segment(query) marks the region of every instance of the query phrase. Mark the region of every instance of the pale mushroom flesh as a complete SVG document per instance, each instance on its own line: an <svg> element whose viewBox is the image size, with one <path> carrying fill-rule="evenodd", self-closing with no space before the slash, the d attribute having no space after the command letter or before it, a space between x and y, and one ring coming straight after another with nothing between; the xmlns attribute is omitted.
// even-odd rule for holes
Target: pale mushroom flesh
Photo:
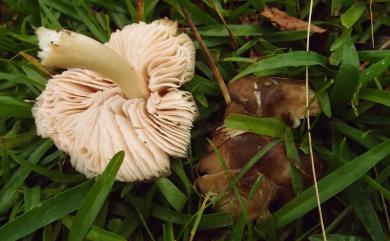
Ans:
<svg viewBox="0 0 390 241"><path fill-rule="evenodd" d="M95 58L99 58L99 52L115 59L91 59L86 56L77 56L82 63L86 57L88 62L81 69L73 64L78 61L61 62L61 55L45 63L45 57L53 56L52 52L43 49L39 56L43 58L42 63L54 67L71 68L55 76L49 80L45 89L38 98L32 111L36 122L38 135L52 138L57 147L70 155L72 165L80 172L91 178L101 174L111 157L122 149L125 153L125 158L117 176L118 180L129 182L151 179L170 173L170 157L185 157L190 141L190 131L197 114L197 108L191 93L178 89L185 83L191 80L194 73L195 50L191 40L185 33L177 34L177 23L166 19L155 21L149 24L141 23L129 25L113 33L106 47L96 44L97 52L91 55ZM126 70L130 72L128 82L135 83L131 78L138 78L143 82L137 85L141 90L132 95L132 90L124 92L122 87L132 88L125 80ZM45 33L44 36L51 38L44 44L56 47L58 35ZM125 66L127 61L130 68L115 74L116 65ZM98 68L105 68L104 63L109 67L104 70Z"/></svg>

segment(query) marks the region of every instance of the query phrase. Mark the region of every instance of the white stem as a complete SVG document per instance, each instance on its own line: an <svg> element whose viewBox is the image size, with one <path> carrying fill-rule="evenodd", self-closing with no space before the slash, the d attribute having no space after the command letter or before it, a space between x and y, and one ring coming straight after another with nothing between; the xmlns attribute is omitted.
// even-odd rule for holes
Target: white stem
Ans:
<svg viewBox="0 0 390 241"><path fill-rule="evenodd" d="M102 77L107 78L115 82L123 91L128 98L146 98L150 94L146 84L128 61L112 50L95 40L84 35L66 30L54 31L41 27L36 30L41 50L38 54L42 61L42 64L49 67L66 68L77 68L88 69L99 73Z"/></svg>

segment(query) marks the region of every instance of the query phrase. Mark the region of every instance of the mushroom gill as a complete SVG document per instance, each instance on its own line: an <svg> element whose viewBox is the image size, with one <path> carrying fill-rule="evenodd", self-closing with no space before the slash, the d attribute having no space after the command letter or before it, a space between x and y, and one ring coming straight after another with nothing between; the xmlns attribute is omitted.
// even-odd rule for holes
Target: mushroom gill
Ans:
<svg viewBox="0 0 390 241"><path fill-rule="evenodd" d="M149 24L143 23L129 25L111 35L109 42L103 45L85 36L65 30L55 31L40 28L37 32L42 50L39 54L43 64L50 67L68 68L69 69L51 78L42 94L38 98L32 111L36 122L38 135L52 138L57 147L70 155L72 165L80 172L91 178L101 174L111 157L117 152L123 150L126 156L117 176L118 180L130 182L170 174L169 156L180 157L185 156L190 140L190 131L197 112L197 107L190 93L179 89L182 84L191 80L194 73L195 50L191 39L184 33L177 35L177 23L166 19L155 21Z"/></svg>

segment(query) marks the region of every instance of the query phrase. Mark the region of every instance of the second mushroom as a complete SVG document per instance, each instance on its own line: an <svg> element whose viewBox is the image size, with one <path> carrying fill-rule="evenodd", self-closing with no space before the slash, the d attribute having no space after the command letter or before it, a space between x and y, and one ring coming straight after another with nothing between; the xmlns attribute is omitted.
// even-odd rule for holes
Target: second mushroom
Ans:
<svg viewBox="0 0 390 241"><path fill-rule="evenodd" d="M225 163L226 167L221 164L217 155L211 148L208 154L199 161L198 170L201 174L196 181L200 190L203 194L210 192L221 196L215 206L219 210L231 213L238 217L242 212L242 207L239 199L231 189L229 178L238 174L257 152L271 142L272 138L248 132L229 129L223 126L214 131L211 140L219 151ZM262 117L278 117L294 128L300 126L300 120L305 117L306 111L305 85L302 81L298 81L274 77L260 77L248 76L229 84L228 90L233 102L226 108L225 118L231 113ZM284 144L278 144L269 151L249 169L237 184L241 197L246 206L250 218L263 220L268 216L270 209L275 209L280 207L294 196L292 184L291 165L292 161L288 158ZM301 163L298 169L303 178L303 183L307 186L312 182L311 169L311 164L309 156L299 152ZM320 108L316 98L309 110L309 114L313 116L319 114ZM253 187L258 179L262 180L257 190L250 195ZM309 89L309 99L313 98L315 94L313 90ZM316 161L316 169L320 171L320 163Z"/></svg>

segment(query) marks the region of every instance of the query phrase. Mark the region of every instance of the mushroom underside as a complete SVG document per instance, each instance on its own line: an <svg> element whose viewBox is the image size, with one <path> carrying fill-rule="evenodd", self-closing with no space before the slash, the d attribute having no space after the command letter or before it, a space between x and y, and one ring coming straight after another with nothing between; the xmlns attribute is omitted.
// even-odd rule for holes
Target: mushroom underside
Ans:
<svg viewBox="0 0 390 241"><path fill-rule="evenodd" d="M139 98L129 99L113 80L102 77L99 73L85 69L72 68L52 77L33 108L33 115L36 122L38 135L52 138L57 147L70 155L72 165L80 172L91 178L101 174L111 157L116 153L123 150L125 154L125 158L117 176L118 180L129 182L153 178L170 173L169 156L180 157L185 156L190 140L190 131L192 127L192 123L197 114L196 104L190 93L178 88L193 77L195 52L191 39L185 34L177 34L177 23L163 18L150 24L141 23L130 25L113 33L109 42L104 44L126 59L134 68L148 87L150 94L147 99Z"/></svg>

